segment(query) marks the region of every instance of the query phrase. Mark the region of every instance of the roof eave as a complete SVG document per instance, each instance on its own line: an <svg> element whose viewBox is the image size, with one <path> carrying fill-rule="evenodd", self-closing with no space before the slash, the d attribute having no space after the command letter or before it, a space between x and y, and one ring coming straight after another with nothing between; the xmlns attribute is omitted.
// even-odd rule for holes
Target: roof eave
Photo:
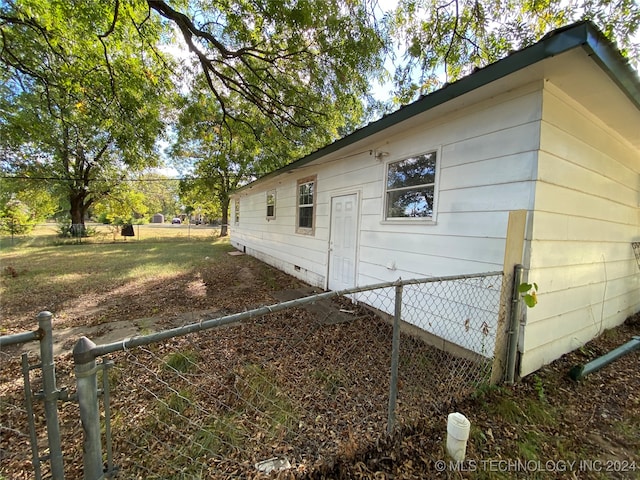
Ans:
<svg viewBox="0 0 640 480"><path fill-rule="evenodd" d="M364 139L426 111L541 61L578 47L583 47L600 67L604 70L635 105L640 110L640 82L636 73L608 39L590 22L581 22L551 32L537 43L518 51L459 80L425 96L370 124L292 163L274 171L236 190L240 192L281 174L301 168L316 160Z"/></svg>

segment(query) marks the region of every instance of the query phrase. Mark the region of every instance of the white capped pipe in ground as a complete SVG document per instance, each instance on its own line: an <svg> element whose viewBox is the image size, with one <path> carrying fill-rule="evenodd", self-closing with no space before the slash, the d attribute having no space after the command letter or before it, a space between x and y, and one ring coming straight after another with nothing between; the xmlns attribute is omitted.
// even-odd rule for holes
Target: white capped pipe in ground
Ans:
<svg viewBox="0 0 640 480"><path fill-rule="evenodd" d="M470 422L463 414L456 412L448 415L446 448L448 453L454 461L461 462L465 460L466 448L470 430Z"/></svg>

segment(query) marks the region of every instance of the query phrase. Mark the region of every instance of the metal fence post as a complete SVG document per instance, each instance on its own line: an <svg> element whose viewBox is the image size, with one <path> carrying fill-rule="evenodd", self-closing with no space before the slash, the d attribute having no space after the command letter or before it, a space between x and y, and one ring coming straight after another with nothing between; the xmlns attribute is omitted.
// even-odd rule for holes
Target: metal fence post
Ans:
<svg viewBox="0 0 640 480"><path fill-rule="evenodd" d="M33 412L33 403L32 392L29 373L31 369L28 360L28 353L22 353L22 369L24 385L25 403L25 407L27 412L28 420L30 441L32 456L32 464L34 468L35 480L42 480L41 463L41 459L39 455L38 442Z"/></svg>
<svg viewBox="0 0 640 480"><path fill-rule="evenodd" d="M392 345L390 387L388 411L387 434L391 434L395 426L395 414L398 390L398 375L400 340L400 325L402 306L402 298L403 286L399 283L395 288L395 304L393 328Z"/></svg>
<svg viewBox="0 0 640 480"><path fill-rule="evenodd" d="M512 288L511 305L509 318L508 347L506 371L506 382L509 386L514 383L518 345L518 337L520 325L521 296L519 290L519 286L522 282L524 267L520 263L514 267L514 275Z"/></svg>
<svg viewBox="0 0 640 480"><path fill-rule="evenodd" d="M59 391L56 385L56 381L55 366L53 354L52 319L52 312L44 311L39 313L37 317L39 328L41 333L40 344L41 367L42 369L44 401L49 450L49 456L52 476L54 480L64 479L64 470L58 416L58 409Z"/></svg>
<svg viewBox="0 0 640 480"><path fill-rule="evenodd" d="M96 361L93 350L96 346L92 341L85 337L81 337L74 347L73 352L77 390L81 421L84 433L83 454L84 480L99 480L104 478L103 467L100 422L100 416L98 400L97 375Z"/></svg>

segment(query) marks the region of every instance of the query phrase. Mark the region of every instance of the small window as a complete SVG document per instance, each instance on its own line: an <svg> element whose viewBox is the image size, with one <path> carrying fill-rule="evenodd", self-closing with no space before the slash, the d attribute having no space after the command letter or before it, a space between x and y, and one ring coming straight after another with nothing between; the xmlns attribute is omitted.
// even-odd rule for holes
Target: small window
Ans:
<svg viewBox="0 0 640 480"><path fill-rule="evenodd" d="M237 226L239 224L240 218L240 200L238 199L235 200L234 215L234 222Z"/></svg>
<svg viewBox="0 0 640 480"><path fill-rule="evenodd" d="M266 204L267 210L266 215L267 219L274 219L275 217L276 194L276 193L275 189L271 191L267 192L266 199Z"/></svg>
<svg viewBox="0 0 640 480"><path fill-rule="evenodd" d="M434 210L435 183L436 173L436 151L428 153L410 157L400 161L389 163L387 167L386 188L385 219L408 218L433 218Z"/></svg>
<svg viewBox="0 0 640 480"><path fill-rule="evenodd" d="M298 181L297 204L297 232L300 233L313 234L314 224L315 202L315 189L316 177L310 177Z"/></svg>

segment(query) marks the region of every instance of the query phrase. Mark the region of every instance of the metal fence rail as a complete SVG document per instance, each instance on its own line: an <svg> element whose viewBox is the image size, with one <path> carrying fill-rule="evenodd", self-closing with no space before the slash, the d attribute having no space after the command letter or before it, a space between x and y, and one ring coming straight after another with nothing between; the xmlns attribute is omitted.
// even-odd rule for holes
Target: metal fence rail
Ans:
<svg viewBox="0 0 640 480"><path fill-rule="evenodd" d="M287 469L297 479L371 446L400 425L411 425L438 412L496 378L496 365L505 365L509 306L514 290L502 272L392 282L306 297L97 346L84 336L73 347L73 369L67 353L57 375L72 383L68 389L57 388L52 356L46 351L51 340L50 315L46 311L37 318L46 322L35 332L0 337L0 356L16 363L7 353L7 345L40 339L40 359L21 357L27 373L21 385L1 384L2 461L10 456L13 465L22 465L20 472L10 470L0 461L0 478L30 478L25 469L31 460L36 478L82 478L89 480L105 478L186 479L255 477L272 469ZM15 389L24 388L25 407L15 404ZM5 440L18 441L21 452L14 451ZM54 416L56 408L65 414L61 423ZM15 424L35 419L18 432ZM31 392L30 384L42 389L42 393ZM31 440L32 454L23 452ZM11 388L14 401L6 401Z"/></svg>

